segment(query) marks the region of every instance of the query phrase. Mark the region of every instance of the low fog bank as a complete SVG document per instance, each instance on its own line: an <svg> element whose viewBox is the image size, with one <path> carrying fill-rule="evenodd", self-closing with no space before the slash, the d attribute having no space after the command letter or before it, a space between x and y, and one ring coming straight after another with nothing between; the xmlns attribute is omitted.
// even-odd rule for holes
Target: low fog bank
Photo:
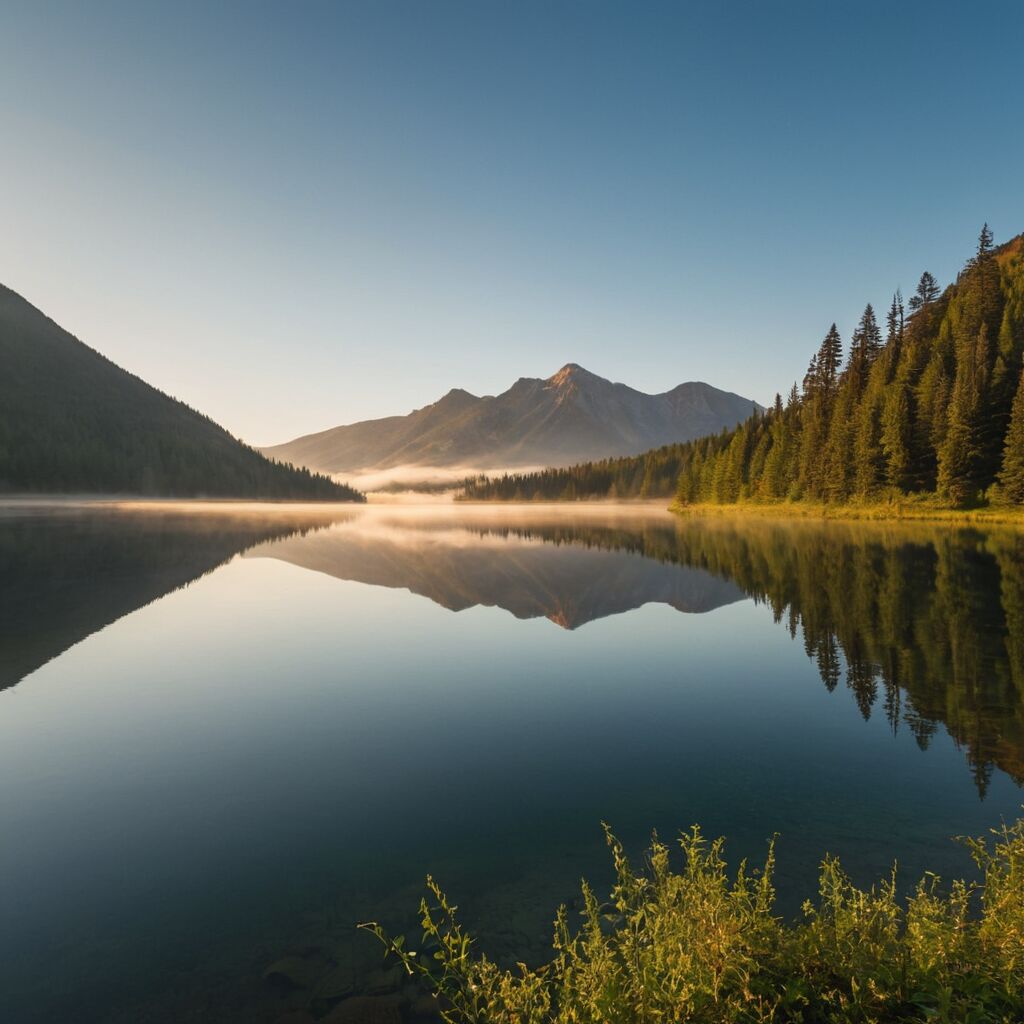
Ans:
<svg viewBox="0 0 1024 1024"><path fill-rule="evenodd" d="M467 478L481 475L500 476L505 473L527 473L542 470L545 466L501 466L497 467L404 465L382 469L373 467L333 475L336 480L346 483L372 497L376 501L394 501L411 500L422 502L426 500L449 501Z"/></svg>

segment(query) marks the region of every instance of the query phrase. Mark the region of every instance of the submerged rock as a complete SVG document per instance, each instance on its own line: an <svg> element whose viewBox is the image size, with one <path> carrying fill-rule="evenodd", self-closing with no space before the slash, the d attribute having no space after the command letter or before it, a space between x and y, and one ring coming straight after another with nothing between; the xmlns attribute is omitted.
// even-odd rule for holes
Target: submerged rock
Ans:
<svg viewBox="0 0 1024 1024"><path fill-rule="evenodd" d="M329 963L319 954L310 955L288 955L274 962L264 971L263 978L269 985L282 991L313 988L329 967Z"/></svg>
<svg viewBox="0 0 1024 1024"><path fill-rule="evenodd" d="M340 964L331 969L319 979L315 987L314 997L330 1002L339 1000L354 993L356 986L354 969L348 964Z"/></svg>

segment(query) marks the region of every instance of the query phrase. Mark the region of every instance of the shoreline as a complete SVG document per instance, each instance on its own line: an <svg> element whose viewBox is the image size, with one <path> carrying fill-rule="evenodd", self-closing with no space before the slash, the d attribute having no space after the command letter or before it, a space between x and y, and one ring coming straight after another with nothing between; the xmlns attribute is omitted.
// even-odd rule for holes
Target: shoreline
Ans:
<svg viewBox="0 0 1024 1024"><path fill-rule="evenodd" d="M953 509L910 501L906 503L890 503L870 505L830 505L822 503L783 502L775 503L740 503L725 505L706 503L683 505L672 501L668 510L675 515L697 517L720 516L837 521L906 522L934 522L960 526L967 525L991 525L1024 527L1024 509L1004 508Z"/></svg>
<svg viewBox="0 0 1024 1024"><path fill-rule="evenodd" d="M954 526L1004 526L1024 528L1024 507L953 509L922 500L869 504L833 505L823 503L783 502L695 503L683 505L665 498L604 498L569 500L526 500L514 501L459 499L438 500L436 496L403 496L404 500L382 499L375 495L367 502L337 500L174 497L85 493L73 494L9 494L0 494L0 511L62 509L176 510L293 512L364 509L369 506L390 510L483 511L540 509L570 511L584 515L597 512L642 513L662 512L678 517L707 518L789 519L806 521L923 522L945 523Z"/></svg>
<svg viewBox="0 0 1024 1024"><path fill-rule="evenodd" d="M101 509L116 510L152 510L209 511L232 510L295 511L363 508L367 502L324 499L275 499L206 497L172 497L86 493L76 494L12 494L0 494L0 511Z"/></svg>

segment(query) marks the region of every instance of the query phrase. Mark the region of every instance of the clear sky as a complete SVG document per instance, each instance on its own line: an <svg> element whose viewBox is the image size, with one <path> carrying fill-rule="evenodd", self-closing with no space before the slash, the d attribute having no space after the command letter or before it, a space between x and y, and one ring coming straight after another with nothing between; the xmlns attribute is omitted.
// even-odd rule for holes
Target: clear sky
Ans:
<svg viewBox="0 0 1024 1024"><path fill-rule="evenodd" d="M1024 230L1024 3L649 3L549 2L119 3L4 0L0 17L0 279L109 357L257 444L426 404L456 385L480 394L501 392L519 376L548 376L569 360L649 392L697 378L766 403L798 378L833 318L846 339L866 300L885 308L896 285L909 293L923 268L948 283L988 219L999 241Z"/></svg>

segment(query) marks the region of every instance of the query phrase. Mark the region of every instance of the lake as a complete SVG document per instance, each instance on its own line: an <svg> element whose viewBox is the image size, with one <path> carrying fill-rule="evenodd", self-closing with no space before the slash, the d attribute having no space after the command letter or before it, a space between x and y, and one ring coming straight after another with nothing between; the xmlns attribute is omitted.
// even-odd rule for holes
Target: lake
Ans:
<svg viewBox="0 0 1024 1024"><path fill-rule="evenodd" d="M575 900L581 875L604 887L611 873L602 820L639 854L654 828L665 838L694 823L727 840L728 859L759 861L777 831L779 911L792 916L815 890L819 856L833 851L860 884L888 873L895 858L907 887L925 870L969 875L971 862L950 836L979 833L1020 812L1024 766L1024 534L927 525L676 518L653 506L28 506L0 506L0 1019L18 1022L269 1021L310 1004L325 975L346 971L356 989L377 983L380 948L353 924L374 917L416 939L416 911L426 873L439 879L486 950L501 962L542 959L557 905Z"/></svg>

